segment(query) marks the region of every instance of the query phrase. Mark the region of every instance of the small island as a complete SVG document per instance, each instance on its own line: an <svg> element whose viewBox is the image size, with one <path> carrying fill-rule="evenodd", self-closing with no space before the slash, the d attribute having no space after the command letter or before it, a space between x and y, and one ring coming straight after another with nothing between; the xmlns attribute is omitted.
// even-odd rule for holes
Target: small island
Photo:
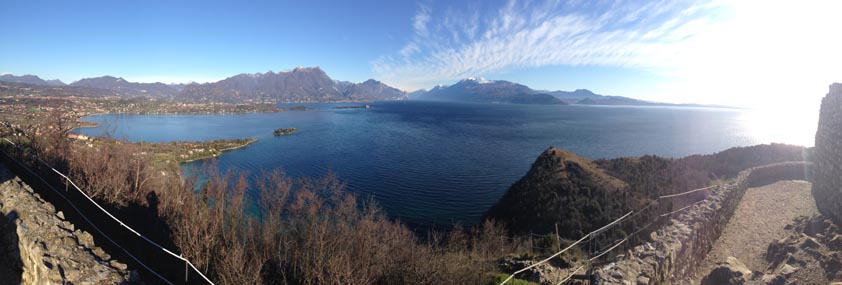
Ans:
<svg viewBox="0 0 842 285"><path fill-rule="evenodd" d="M296 132L298 130L295 128L282 128L278 129L275 129L273 133L275 136L290 135Z"/></svg>

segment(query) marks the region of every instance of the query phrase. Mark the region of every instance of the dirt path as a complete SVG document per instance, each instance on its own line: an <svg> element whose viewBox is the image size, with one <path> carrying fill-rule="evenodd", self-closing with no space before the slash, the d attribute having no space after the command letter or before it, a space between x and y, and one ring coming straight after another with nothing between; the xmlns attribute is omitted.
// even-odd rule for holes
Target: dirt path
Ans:
<svg viewBox="0 0 842 285"><path fill-rule="evenodd" d="M793 221L796 216L811 215L818 213L815 203L810 191L811 183L803 181L782 181L762 187L748 189L722 235L716 242L713 248L704 261L697 270L698 274L694 279L694 283L698 284L703 276L712 270L716 262L724 261L729 256L735 257L744 263L752 271L765 271L767 264L764 257L770 243L786 236L785 226Z"/></svg>

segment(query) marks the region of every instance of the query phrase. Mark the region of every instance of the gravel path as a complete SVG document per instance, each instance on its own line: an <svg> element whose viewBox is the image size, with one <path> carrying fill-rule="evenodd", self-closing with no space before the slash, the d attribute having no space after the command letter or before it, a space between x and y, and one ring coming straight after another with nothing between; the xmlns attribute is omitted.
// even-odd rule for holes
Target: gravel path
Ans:
<svg viewBox="0 0 842 285"><path fill-rule="evenodd" d="M765 271L767 264L764 257L770 243L787 236L787 231L783 228L797 217L818 214L814 199L811 194L811 183L803 181L780 181L763 187L748 189L722 235L715 243L713 248L699 268L694 283L698 284L703 276L710 272L716 263L724 261L729 256L735 257L744 263L752 271Z"/></svg>

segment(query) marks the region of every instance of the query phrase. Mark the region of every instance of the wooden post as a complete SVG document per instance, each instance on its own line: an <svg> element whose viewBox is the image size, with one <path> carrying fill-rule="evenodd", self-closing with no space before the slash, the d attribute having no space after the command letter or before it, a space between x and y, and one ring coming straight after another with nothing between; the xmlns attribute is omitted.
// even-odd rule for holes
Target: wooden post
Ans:
<svg viewBox="0 0 842 285"><path fill-rule="evenodd" d="M503 235L501 235L500 238L501 242L500 246L501 254L502 255L504 254L505 240L504 241L505 236Z"/></svg>
<svg viewBox="0 0 842 285"><path fill-rule="evenodd" d="M189 271L187 270L189 269L188 264L188 262L185 258L185 284L189 283L188 282Z"/></svg>
<svg viewBox="0 0 842 285"><path fill-rule="evenodd" d="M530 231L529 238L530 252L529 250L530 255L533 255L534 248L534 244L532 234Z"/></svg>

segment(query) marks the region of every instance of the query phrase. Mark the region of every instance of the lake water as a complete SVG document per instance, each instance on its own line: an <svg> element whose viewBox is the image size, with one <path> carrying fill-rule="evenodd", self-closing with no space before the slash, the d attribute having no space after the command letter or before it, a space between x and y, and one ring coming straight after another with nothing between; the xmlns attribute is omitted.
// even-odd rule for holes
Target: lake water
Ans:
<svg viewBox="0 0 842 285"><path fill-rule="evenodd" d="M549 146L557 146L591 158L608 158L649 154L678 157L699 153L713 153L732 147L774 142L811 145L816 123L812 118L802 118L804 122L771 114L745 110L659 107L556 106L453 103L413 101L375 102L372 109L333 109L331 104L313 105L317 110L233 115L94 115L83 119L114 128L117 137L134 141L200 140L253 137L260 139L248 147L227 152L217 159L221 169L254 173L282 167L290 176L319 176L331 171L347 182L350 191L373 196L390 216L418 225L475 224L490 206L498 200L510 185L525 174L536 157ZM298 128L294 135L277 137L271 135L274 128ZM102 127L77 130L88 135L100 135ZM194 162L183 167L192 167L208 162Z"/></svg>

